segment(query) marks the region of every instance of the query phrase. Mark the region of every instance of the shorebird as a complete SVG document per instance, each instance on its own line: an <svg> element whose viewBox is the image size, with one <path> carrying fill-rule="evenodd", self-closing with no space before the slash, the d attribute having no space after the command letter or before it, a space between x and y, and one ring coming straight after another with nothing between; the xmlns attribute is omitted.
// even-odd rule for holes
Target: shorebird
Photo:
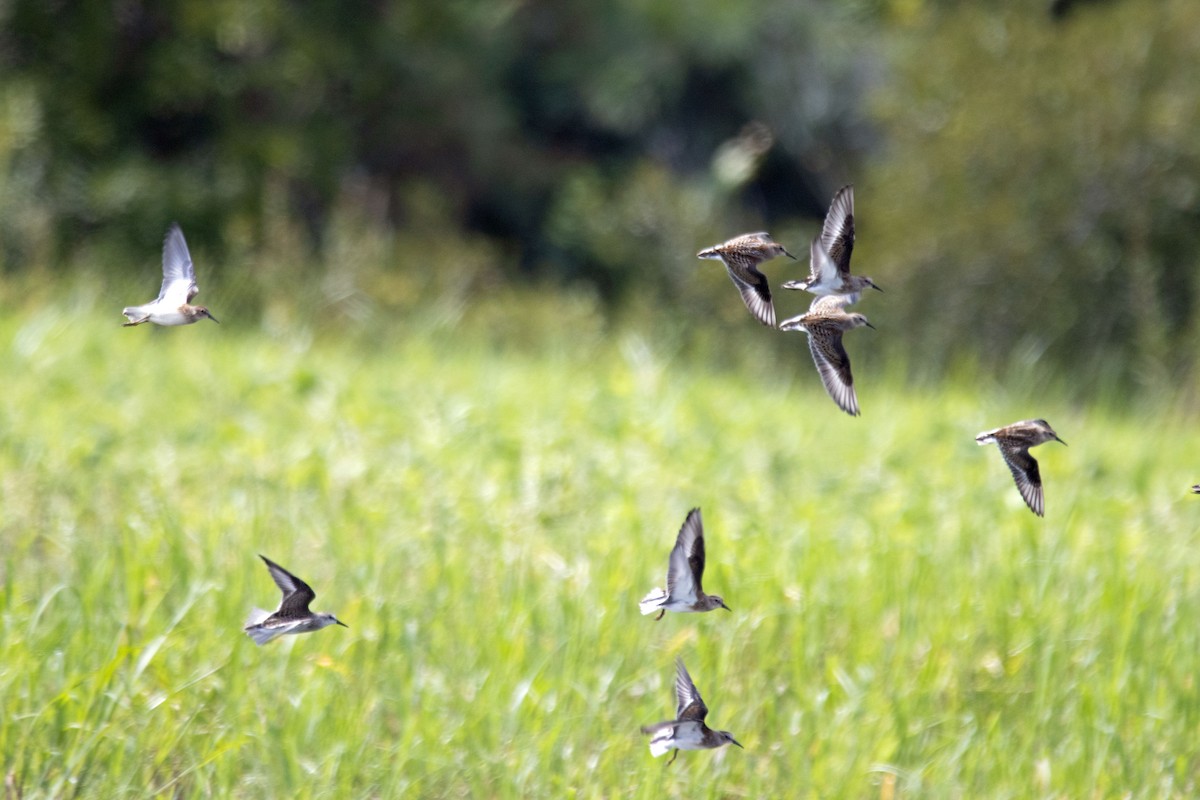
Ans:
<svg viewBox="0 0 1200 800"><path fill-rule="evenodd" d="M315 592L307 583L264 556L260 555L277 586L284 593L279 608L273 613L257 608L253 609L244 630L260 646L281 635L311 632L334 624L350 627L329 613L310 611L309 606L315 596Z"/></svg>
<svg viewBox="0 0 1200 800"><path fill-rule="evenodd" d="M1044 516L1044 496L1038 463L1029 453L1029 448L1053 440L1065 444L1043 418L1020 421L997 429L980 433L975 439L980 446L995 442L1011 472L1017 487L1029 508L1038 516Z"/></svg>
<svg viewBox="0 0 1200 800"><path fill-rule="evenodd" d="M860 414L848 355L842 343L843 332L862 326L874 328L864 315L857 313L847 313L844 309L853 300L847 296L828 295L815 298L807 313L787 320L780 324L780 330L800 330L807 333L812 356L828 394L841 409L852 416Z"/></svg>
<svg viewBox="0 0 1200 800"><path fill-rule="evenodd" d="M810 248L810 277L803 280L786 282L782 288L808 291L817 295L846 295L853 298L848 302L857 302L863 289L870 287L882 291L869 277L851 276L849 271L850 261L855 239L853 186L848 185L841 188L835 195L824 221L822 231L818 239L820 245Z"/></svg>
<svg viewBox="0 0 1200 800"><path fill-rule="evenodd" d="M1191 488L1192 493L1199 494L1200 494L1200 484L1196 484L1198 485L1193 485Z"/></svg>
<svg viewBox="0 0 1200 800"><path fill-rule="evenodd" d="M128 327L150 322L164 326L175 326L195 323L204 317L218 323L205 306L193 306L189 304L199 291L195 278L194 267L182 232L178 224L172 223L164 240L163 255L163 280L159 295L154 301L143 305L127 307L121 312L129 319L123 326Z"/></svg>
<svg viewBox="0 0 1200 800"><path fill-rule="evenodd" d="M700 585L705 565L705 550L701 512L699 508L694 508L688 514L677 536L676 542L670 554L665 591L657 587L640 601L639 608L644 616L658 610L657 622L668 610L676 612L707 612L719 607L731 611L720 596L704 594Z"/></svg>
<svg viewBox="0 0 1200 800"><path fill-rule="evenodd" d="M675 689L677 701L677 719L641 727L642 733L651 735L649 747L653 757L661 756L671 749L677 750L667 765L673 763L680 750L694 750L718 748L730 743L744 749L729 731L715 731L707 727L704 722L708 710L681 659L677 659Z"/></svg>
<svg viewBox="0 0 1200 800"><path fill-rule="evenodd" d="M795 259L783 246L773 241L770 235L763 232L742 235L696 253L699 259L722 260L731 279L738 289L747 308L763 325L774 327L776 320L768 280L757 268L758 264L782 254Z"/></svg>

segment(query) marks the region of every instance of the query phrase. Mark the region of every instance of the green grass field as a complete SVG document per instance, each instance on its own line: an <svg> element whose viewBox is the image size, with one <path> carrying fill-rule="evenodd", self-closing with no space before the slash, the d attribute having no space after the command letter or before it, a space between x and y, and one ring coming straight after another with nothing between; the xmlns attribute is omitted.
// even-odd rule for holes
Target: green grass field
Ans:
<svg viewBox="0 0 1200 800"><path fill-rule="evenodd" d="M901 367L871 367L869 332L849 340L864 417L842 415L824 393L799 334L792 359L713 366L640 324L606 325L584 307L534 313L494 297L455 321L395 321L376 333L243 322L213 306L222 323L170 330L120 328L119 300L84 296L15 308L0 318L0 706L0 754L9 798L228 797L1040 798L1193 797L1200 791L1200 500L1186 491L1200 476L1200 438L1192 418L1152 403L1127 412L1060 401L1047 389L965 377L935 388L907 388ZM640 617L636 601L664 578L667 554L688 508L703 507L708 544L707 589L722 594L735 613ZM746 748L683 753L671 768L651 757L638 727L673 715L673 659L682 655L710 709L709 723L734 733ZM257 553L276 559L315 586L316 604L349 624L256 647L240 630L250 606L274 607L279 597ZM977 431L1043 415L1069 444L1037 448L1048 499L1045 521L1026 510L996 449L974 444Z"/></svg>

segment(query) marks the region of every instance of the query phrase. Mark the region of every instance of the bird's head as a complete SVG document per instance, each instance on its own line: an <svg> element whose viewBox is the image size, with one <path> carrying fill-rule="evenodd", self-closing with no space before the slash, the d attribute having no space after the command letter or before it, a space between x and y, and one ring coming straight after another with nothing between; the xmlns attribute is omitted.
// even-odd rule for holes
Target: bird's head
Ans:
<svg viewBox="0 0 1200 800"><path fill-rule="evenodd" d="M875 325L874 327L862 313L854 313L849 316L852 327L856 328L863 326L869 327L875 330Z"/></svg>
<svg viewBox="0 0 1200 800"><path fill-rule="evenodd" d="M788 251L780 243L771 242L766 248L773 256L781 254L785 255L794 260L798 259Z"/></svg>
<svg viewBox="0 0 1200 800"><path fill-rule="evenodd" d="M728 611L733 611L726 604L722 597L717 595L708 595L709 601L711 608L723 608Z"/></svg>

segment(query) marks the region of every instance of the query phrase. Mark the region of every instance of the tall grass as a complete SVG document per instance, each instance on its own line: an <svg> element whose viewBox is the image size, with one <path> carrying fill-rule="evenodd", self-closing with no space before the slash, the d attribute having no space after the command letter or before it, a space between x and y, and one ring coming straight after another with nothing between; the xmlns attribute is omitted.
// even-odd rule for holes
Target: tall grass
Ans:
<svg viewBox="0 0 1200 800"><path fill-rule="evenodd" d="M0 755L10 794L31 797L945 797L1191 797L1198 791L1200 708L1200 500L1185 492L1200 476L1200 435L1166 403L1124 410L1066 402L1054 391L967 374L932 388L909 387L899 369L860 359L861 420L842 415L823 393L800 336L792 359L704 360L664 321L608 325L585 298L528 301L507 293L364 330L279 317L260 328L214 310L223 325L123 330L100 306L122 304L84 290L0 317L0 578ZM710 555L705 587L723 595L735 613L641 618L636 600L663 579L667 554L687 509L703 507ZM732 731L747 748L685 754L670 768L650 757L637 726L672 715L672 659L682 655L710 708L710 724ZM240 632L247 608L278 601L257 552L279 561L315 586L317 603L351 625L257 647ZM975 446L978 430L1044 415L1069 444L1036 449L1046 486L1047 519L1028 513L995 449ZM848 344L856 364L872 343L866 332Z"/></svg>

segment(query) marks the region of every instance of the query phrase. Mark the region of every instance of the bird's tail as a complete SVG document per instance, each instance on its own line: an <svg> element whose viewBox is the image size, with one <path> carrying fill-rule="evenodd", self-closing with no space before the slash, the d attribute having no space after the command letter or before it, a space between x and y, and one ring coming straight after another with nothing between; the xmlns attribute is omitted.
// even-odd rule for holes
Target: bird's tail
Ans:
<svg viewBox="0 0 1200 800"><path fill-rule="evenodd" d="M146 316L143 306L134 306L132 307L127 307L122 310L122 314L131 322L135 320L140 319Z"/></svg>
<svg viewBox="0 0 1200 800"><path fill-rule="evenodd" d="M649 743L649 748L653 757L658 757L663 755L671 749L674 742L674 727L669 724L661 724L657 726L648 726L643 728L643 733L647 733L651 735L651 739Z"/></svg>
<svg viewBox="0 0 1200 800"><path fill-rule="evenodd" d="M245 624L245 628L249 628L260 624L268 618L272 613L254 606L248 615Z"/></svg>
<svg viewBox="0 0 1200 800"><path fill-rule="evenodd" d="M656 588L644 597L639 603L639 608L642 615L648 615L656 612L668 598L667 592L660 588Z"/></svg>
<svg viewBox="0 0 1200 800"><path fill-rule="evenodd" d="M280 628L262 628L260 624L269 617L271 612L255 607L248 616L244 630L260 647L283 633Z"/></svg>

